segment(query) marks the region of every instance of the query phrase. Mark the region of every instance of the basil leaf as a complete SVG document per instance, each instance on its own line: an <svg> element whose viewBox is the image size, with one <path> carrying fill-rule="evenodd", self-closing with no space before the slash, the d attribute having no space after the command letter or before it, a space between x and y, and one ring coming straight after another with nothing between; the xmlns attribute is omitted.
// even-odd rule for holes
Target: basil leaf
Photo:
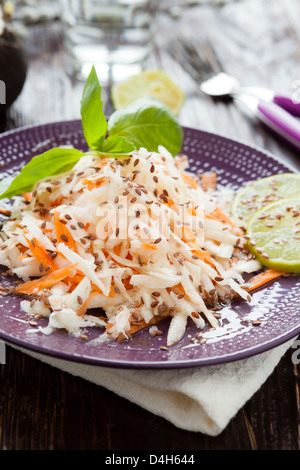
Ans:
<svg viewBox="0 0 300 470"><path fill-rule="evenodd" d="M136 148L133 144L124 137L116 136L109 136L101 148L97 153L100 156L109 156L117 158L122 156L131 155Z"/></svg>
<svg viewBox="0 0 300 470"><path fill-rule="evenodd" d="M0 182L0 195L6 192L9 188L15 178L13 177L6 177L8 178L3 178Z"/></svg>
<svg viewBox="0 0 300 470"><path fill-rule="evenodd" d="M183 138L183 130L169 108L158 100L151 98L142 98L135 101L125 108L115 111L109 119L108 124L109 136L120 136L125 137L133 143L137 149L144 147L149 151L157 151L159 145L164 146L172 155L176 155L181 149Z"/></svg>
<svg viewBox="0 0 300 470"><path fill-rule="evenodd" d="M29 163L23 167L19 175L14 178L6 178L0 182L0 199L7 198L22 194L22 193L31 191L35 183L49 176L56 175L72 169L73 167L84 154L80 151L76 149L60 148L53 148L40 155L33 157Z"/></svg>
<svg viewBox="0 0 300 470"><path fill-rule="evenodd" d="M101 99L101 87L94 67L92 67L91 71L86 81L81 100L81 117L84 136L89 148L93 150L100 150L105 140L108 125L103 110L103 103Z"/></svg>

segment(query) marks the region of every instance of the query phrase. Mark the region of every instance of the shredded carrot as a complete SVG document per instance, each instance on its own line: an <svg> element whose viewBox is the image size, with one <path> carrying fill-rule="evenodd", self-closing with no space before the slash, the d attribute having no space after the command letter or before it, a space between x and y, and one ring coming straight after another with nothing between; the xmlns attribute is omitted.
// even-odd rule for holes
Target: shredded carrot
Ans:
<svg viewBox="0 0 300 470"><path fill-rule="evenodd" d="M44 270L46 268L48 268L50 273L57 269L57 266L53 259L49 256L49 254L41 244L36 238L32 238L30 241L26 236L24 236L28 243L30 251L39 264L43 266Z"/></svg>
<svg viewBox="0 0 300 470"><path fill-rule="evenodd" d="M173 208L174 204L174 201L169 197L168 196L168 201L167 205L171 208Z"/></svg>
<svg viewBox="0 0 300 470"><path fill-rule="evenodd" d="M197 189L199 187L199 183L196 181L194 177L189 174L185 172L181 172L181 175L184 182L189 185L194 189Z"/></svg>
<svg viewBox="0 0 300 470"><path fill-rule="evenodd" d="M43 289L46 289L63 280L67 278L75 268L76 268L77 264L73 264L68 266L60 268L53 272L47 275L35 280L28 281L16 287L15 292L16 294L21 295L23 294L30 295Z"/></svg>
<svg viewBox="0 0 300 470"><path fill-rule="evenodd" d="M126 336L124 333L120 333L118 337L117 336L117 341L119 342L129 338L145 328L156 324L168 316L169 316L168 309L166 309L166 311L157 315L155 315L147 324L144 319L139 320L135 320L134 317L130 322L130 328ZM106 329L107 334L111 333L109 332L110 329L113 325L107 322ZM138 313L138 308L137 311Z"/></svg>
<svg viewBox="0 0 300 470"><path fill-rule="evenodd" d="M123 279L123 281L122 282L126 290L131 290L133 287L132 283L131 285L130 282L130 277Z"/></svg>
<svg viewBox="0 0 300 470"><path fill-rule="evenodd" d="M113 250L115 254L119 256L121 251L122 245L122 243L119 244L115 246L114 246Z"/></svg>
<svg viewBox="0 0 300 470"><path fill-rule="evenodd" d="M250 286L246 291L250 292L259 288L279 277L280 277L286 274L284 273L271 268L252 277L248 282Z"/></svg>
<svg viewBox="0 0 300 470"><path fill-rule="evenodd" d="M109 298L115 297L116 293L115 288L114 290L114 286L111 286L111 288L108 296L111 297Z"/></svg>
<svg viewBox="0 0 300 470"><path fill-rule="evenodd" d="M240 228L232 221L230 217L226 214L218 207L216 207L208 216L207 214L207 218L210 218L221 221L221 222L229 224L236 232L238 236L239 235L242 236L242 232Z"/></svg>
<svg viewBox="0 0 300 470"><path fill-rule="evenodd" d="M66 282L68 282L72 283L75 287L81 282L84 277L84 275L82 273L78 272L73 276L69 276L66 278Z"/></svg>
<svg viewBox="0 0 300 470"><path fill-rule="evenodd" d="M214 268L215 268L215 264L213 259L210 254L206 251L202 250L197 243L192 231L187 225L186 227L184 227L185 234L188 234L188 239L186 236L185 239L189 245L192 249L193 254L197 256L202 260Z"/></svg>
<svg viewBox="0 0 300 470"><path fill-rule="evenodd" d="M101 186L104 181L105 178L104 177L100 177L99 179L92 181L87 178L83 178L81 181L81 183L85 186L87 186L87 189L90 191Z"/></svg>
<svg viewBox="0 0 300 470"><path fill-rule="evenodd" d="M93 283L91 283L92 289L98 293L103 294L102 290L96 285ZM115 296L116 294L116 290L115 292L114 286L111 286L110 291L108 297L111 298Z"/></svg>
<svg viewBox="0 0 300 470"><path fill-rule="evenodd" d="M21 255L18 257L18 261L21 261L25 259L29 259L31 257L26 255L25 255Z"/></svg>
<svg viewBox="0 0 300 470"><path fill-rule="evenodd" d="M91 165L95 168L99 168L102 169L106 166L108 165L108 161L104 159L96 159L98 160Z"/></svg>
<svg viewBox="0 0 300 470"><path fill-rule="evenodd" d="M64 201L64 197L59 197L50 203L51 207L56 207L62 205Z"/></svg>
<svg viewBox="0 0 300 470"><path fill-rule="evenodd" d="M193 254L197 256L202 260L208 264L215 269L216 269L214 261L210 254L206 251L202 250L199 248L197 251L197 249L193 251Z"/></svg>
<svg viewBox="0 0 300 470"><path fill-rule="evenodd" d="M182 295L184 294L189 300L189 298L186 293L184 289L184 288L180 282L179 284L178 284L174 286L167 290L174 292L177 295Z"/></svg>
<svg viewBox="0 0 300 470"><path fill-rule="evenodd" d="M192 207L189 206L188 209L188 213L193 216L197 215L196 214L196 210Z"/></svg>
<svg viewBox="0 0 300 470"><path fill-rule="evenodd" d="M86 300L85 301L78 309L76 313L79 316L81 316L85 314L88 309L88 306L90 301L94 296L99 294L99 290L101 294L102 293L98 287L92 284L93 289ZM112 286L111 288L109 296L109 297L113 297L117 294L116 293Z"/></svg>
<svg viewBox="0 0 300 470"><path fill-rule="evenodd" d="M150 243L142 243L142 246L147 249L152 250L157 250L157 246Z"/></svg>
<svg viewBox="0 0 300 470"><path fill-rule="evenodd" d="M178 204L176 203L172 203L174 204L170 205L170 208L175 212L176 212L178 215L180 210Z"/></svg>
<svg viewBox="0 0 300 470"><path fill-rule="evenodd" d="M205 173L201 174L200 178L201 182L202 189L205 191L211 190L215 191L217 187L217 176L215 172L211 172L209 173Z"/></svg>
<svg viewBox="0 0 300 470"><path fill-rule="evenodd" d="M27 202L31 202L32 198L32 193L30 192L26 192L22 194L22 196L25 200Z"/></svg>
<svg viewBox="0 0 300 470"><path fill-rule="evenodd" d="M76 313L79 316L81 316L85 314L88 309L88 305L89 303L92 298L93 297L99 293L96 293L98 292L92 291L88 297L78 309Z"/></svg>
<svg viewBox="0 0 300 470"><path fill-rule="evenodd" d="M9 216L7 217L11 216L11 211L7 209L1 208L0 209L0 214L5 216Z"/></svg>
<svg viewBox="0 0 300 470"><path fill-rule="evenodd" d="M76 244L70 232L67 228L65 224L60 220L60 215L58 211L55 211L53 219L54 223L54 227L57 240L64 243L71 249L76 252Z"/></svg>

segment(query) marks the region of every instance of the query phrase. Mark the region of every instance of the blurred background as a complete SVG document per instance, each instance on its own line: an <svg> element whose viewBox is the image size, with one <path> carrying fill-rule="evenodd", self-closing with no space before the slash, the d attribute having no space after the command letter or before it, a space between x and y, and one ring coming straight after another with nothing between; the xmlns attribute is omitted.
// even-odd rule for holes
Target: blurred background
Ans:
<svg viewBox="0 0 300 470"><path fill-rule="evenodd" d="M198 54L196 67L200 73L208 67L213 71L223 70L233 75L244 85L260 85L274 89L278 92L292 92L300 77L299 19L300 15L300 3L295 0L230 0L226 1L202 0L197 1L169 0L147 2L135 0L110 1L110 12L106 2L97 1L35 0L1 0L3 15L2 28L11 31L2 34L0 41L0 80L5 81L9 101L5 115L1 117L1 131L24 125L78 118L83 81L71 55L77 55L86 61L86 72L94 58L96 63L101 51L90 48L106 40L106 59L113 55L107 42L114 26L121 27L117 14L121 15L123 28L129 21L134 39L130 39L132 47L113 57L115 61L127 59L133 66L114 71L110 76L107 68L100 64L97 69L103 89L103 97L107 112L111 112L110 93L112 83L144 68L158 68L164 70L183 90L186 97L179 116L181 124L237 136L241 135L239 129L244 126L245 136L250 142L254 140L252 129L247 130L248 121L239 120L239 111L232 110L232 106L214 102L199 91L199 76L195 77L184 65L184 51L187 43L192 43ZM91 25L90 31L83 30L80 24L82 18ZM106 28L104 39L98 34L104 21ZM259 133L256 143L264 145L264 134ZM141 50L139 58L130 60L136 52L137 43ZM124 19L130 8L131 19ZM153 22L151 32L148 22ZM115 35L113 42L121 39ZM13 42L15 47L9 49Z"/></svg>

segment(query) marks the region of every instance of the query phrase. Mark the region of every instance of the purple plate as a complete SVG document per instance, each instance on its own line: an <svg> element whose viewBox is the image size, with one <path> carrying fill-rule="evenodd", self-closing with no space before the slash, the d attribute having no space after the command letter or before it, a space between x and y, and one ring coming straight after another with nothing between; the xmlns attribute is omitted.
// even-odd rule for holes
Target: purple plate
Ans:
<svg viewBox="0 0 300 470"><path fill-rule="evenodd" d="M89 341L85 342L69 335L62 330L47 336L40 332L32 333L33 327L28 324L28 320L20 308L20 298L5 296L0 297L0 338L8 343L47 355L67 360L96 365L113 367L154 369L202 366L224 363L252 356L277 346L297 336L300 332L300 276L292 275L275 281L256 292L250 305L242 300L232 302L231 306L223 309L221 327L213 332L208 330L204 332L205 344L194 341L197 331L192 324L188 325L185 337L178 343L166 350L160 348L165 346L168 321L161 324L164 335L151 338L147 329L139 333L131 340L117 343L92 344L91 340L101 333L94 328L88 331ZM267 152L224 137L185 127L185 137L182 151L188 155L190 160L190 170L196 172L216 170L219 183L237 189L250 180L293 170ZM3 170L7 175L12 174L35 155L62 144L71 144L80 149L86 150L80 121L68 121L18 129L0 135L1 161L5 163ZM11 280L3 276L2 284L7 286L11 285ZM255 327L251 322L258 320L262 323ZM42 319L40 325L45 325L46 320Z"/></svg>

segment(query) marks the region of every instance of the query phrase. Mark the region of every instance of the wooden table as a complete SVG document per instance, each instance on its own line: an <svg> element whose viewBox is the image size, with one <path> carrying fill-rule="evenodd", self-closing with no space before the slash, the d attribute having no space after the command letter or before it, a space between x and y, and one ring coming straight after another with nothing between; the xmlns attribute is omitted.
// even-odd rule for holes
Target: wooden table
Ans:
<svg viewBox="0 0 300 470"><path fill-rule="evenodd" d="M149 450L256 450L296 450L300 449L299 366L292 363L290 349L284 356L270 377L238 413L219 436L213 437L178 429L168 422L115 395L107 390L48 366L13 349L7 348L6 364L0 366L0 449L5 450ZM183 70L179 61L172 58L167 44L181 42L183 37L192 38L201 55L205 53L214 71L221 69L234 75L245 85L261 85L290 93L300 79L300 34L299 29L300 5L298 0L250 0L237 2L220 9L203 6L184 10L178 19L165 14L159 14L155 47L147 67L157 66L169 73L185 92L186 99L179 118L180 124L227 135L264 148L300 169L299 153L288 147L251 119L233 102L214 101L200 93L196 82ZM82 85L72 82L64 72L64 53L61 41L61 30L58 22L32 26L24 41L29 57L28 77L22 93L1 123L1 131L28 125L79 117L79 101Z"/></svg>

